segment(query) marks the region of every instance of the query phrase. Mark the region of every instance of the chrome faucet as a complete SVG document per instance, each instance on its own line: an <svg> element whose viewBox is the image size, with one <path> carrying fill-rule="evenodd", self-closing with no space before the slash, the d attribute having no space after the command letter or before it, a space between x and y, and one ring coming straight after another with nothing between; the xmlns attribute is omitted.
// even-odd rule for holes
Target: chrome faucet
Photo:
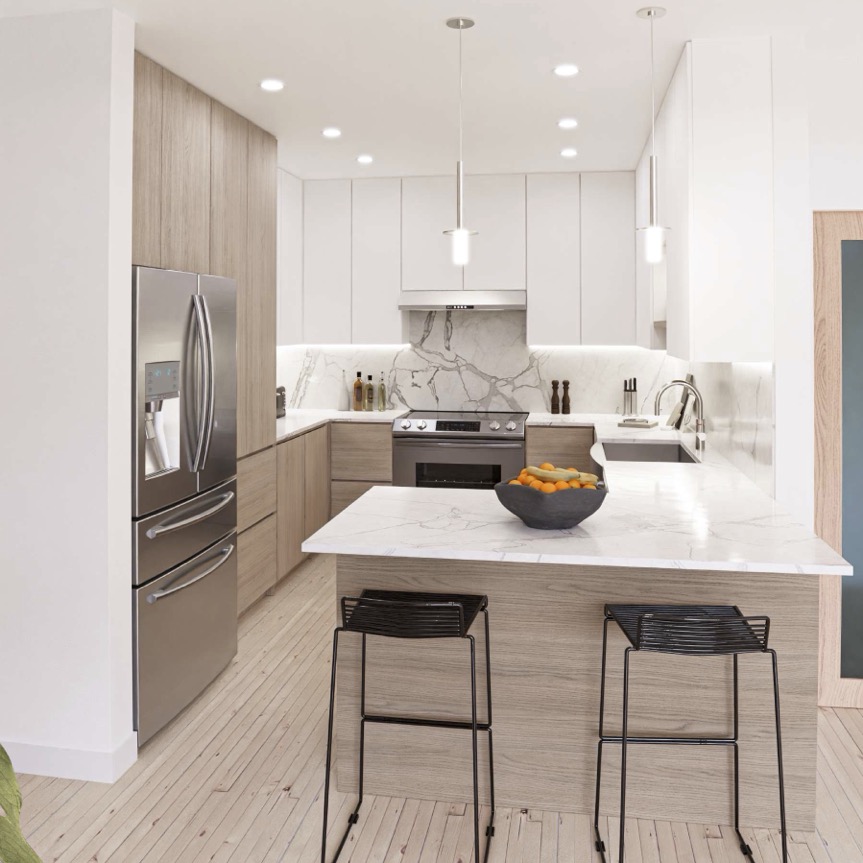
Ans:
<svg viewBox="0 0 863 863"><path fill-rule="evenodd" d="M655 399L655 413L658 417L660 413L660 404L662 395L668 390L676 386L681 386L692 394L695 399L696 427L696 450L703 451L706 447L703 397L699 390L691 383L687 381L676 379L662 386L658 392Z"/></svg>

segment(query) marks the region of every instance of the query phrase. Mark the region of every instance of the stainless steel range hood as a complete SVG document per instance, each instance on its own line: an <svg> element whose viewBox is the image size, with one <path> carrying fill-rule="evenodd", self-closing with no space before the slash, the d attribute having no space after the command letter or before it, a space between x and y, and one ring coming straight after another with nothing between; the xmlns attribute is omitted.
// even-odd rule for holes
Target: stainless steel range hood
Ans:
<svg viewBox="0 0 863 863"><path fill-rule="evenodd" d="M526 291L520 290L479 291L463 290L457 291L442 290L438 291L401 291L399 298L399 310L435 310L526 310Z"/></svg>

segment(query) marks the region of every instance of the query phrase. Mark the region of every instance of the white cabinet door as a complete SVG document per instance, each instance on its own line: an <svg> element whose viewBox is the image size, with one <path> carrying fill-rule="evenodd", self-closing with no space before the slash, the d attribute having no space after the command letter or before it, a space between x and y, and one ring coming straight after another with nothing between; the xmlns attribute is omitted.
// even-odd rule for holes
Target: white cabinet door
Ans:
<svg viewBox="0 0 863 863"><path fill-rule="evenodd" d="M278 175L278 286L277 299L278 315L277 340L279 345L302 344L304 340L303 331L303 181L280 169Z"/></svg>
<svg viewBox="0 0 863 863"><path fill-rule="evenodd" d="M576 345L580 343L581 318L580 249L580 176L576 173L528 175L526 188L527 286L527 342L531 345Z"/></svg>
<svg viewBox="0 0 863 863"><path fill-rule="evenodd" d="M635 246L635 172L581 173L581 343L587 345L636 345Z"/></svg>
<svg viewBox="0 0 863 863"><path fill-rule="evenodd" d="M304 249L303 322L304 342L310 344L351 344L351 180L318 180L304 182Z"/></svg>
<svg viewBox="0 0 863 863"><path fill-rule="evenodd" d="M711 362L752 362L773 360L773 304L773 104L771 42L769 37L696 41L692 47L692 197L693 229L690 239L690 332L688 360Z"/></svg>
<svg viewBox="0 0 863 863"><path fill-rule="evenodd" d="M455 227L456 215L456 185L454 177L439 177L403 178L402 183L402 290L461 290L463 285L463 268L452 265L450 238L442 233Z"/></svg>
<svg viewBox="0 0 863 863"><path fill-rule="evenodd" d="M406 340L405 320L408 314L397 310L401 279L401 180L396 179L366 179L354 180L352 186L352 340L353 344L403 344Z"/></svg>
<svg viewBox="0 0 863 863"><path fill-rule="evenodd" d="M465 177L465 223L467 228L478 233L471 238L470 262L464 273L464 286L466 290L525 290L525 175L481 175Z"/></svg>

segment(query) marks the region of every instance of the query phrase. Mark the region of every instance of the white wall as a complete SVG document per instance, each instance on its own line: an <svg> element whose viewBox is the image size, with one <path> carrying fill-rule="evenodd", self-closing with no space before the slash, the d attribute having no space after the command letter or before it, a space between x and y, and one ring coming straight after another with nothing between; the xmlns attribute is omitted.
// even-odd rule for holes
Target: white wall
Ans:
<svg viewBox="0 0 863 863"><path fill-rule="evenodd" d="M0 738L19 771L112 781L136 759L136 742L132 727L130 467L131 193L134 23L111 9L20 18L0 18L0 318L4 323L0 351L8 418L2 429L0 589Z"/></svg>

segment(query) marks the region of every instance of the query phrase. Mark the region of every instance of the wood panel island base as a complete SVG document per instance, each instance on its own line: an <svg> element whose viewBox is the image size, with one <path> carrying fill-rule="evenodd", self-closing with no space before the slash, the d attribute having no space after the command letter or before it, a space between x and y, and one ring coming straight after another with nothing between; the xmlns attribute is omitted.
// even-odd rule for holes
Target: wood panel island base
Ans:
<svg viewBox="0 0 863 863"><path fill-rule="evenodd" d="M358 595L364 588L487 594L490 612L496 803L501 806L593 814L603 612L605 603L732 604L746 614L765 614L771 617L770 642L778 653L789 830L815 829L818 579L806 574L732 572L340 554L337 558L337 595ZM718 737L732 735L732 660L728 657L697 658L634 652L631 659L630 734ZM732 749L728 747L631 746L628 762L627 816L702 823L732 823ZM447 719L470 717L469 649L466 641L417 642L368 637L367 712L409 713ZM471 802L470 732L375 724L366 727L365 793ZM741 824L778 827L777 771L770 658L766 655L740 656ZM360 636L345 633L339 644L336 778L340 791L356 789L359 742ZM610 626L606 721L607 733L620 734L623 650L628 643L616 626ZM602 812L615 815L619 804L619 746L605 746ZM480 733L481 800L487 802L487 739ZM474 625L478 658L484 655L483 627ZM479 694L485 691L484 669L479 662ZM479 697L480 720L485 720L484 697Z"/></svg>

